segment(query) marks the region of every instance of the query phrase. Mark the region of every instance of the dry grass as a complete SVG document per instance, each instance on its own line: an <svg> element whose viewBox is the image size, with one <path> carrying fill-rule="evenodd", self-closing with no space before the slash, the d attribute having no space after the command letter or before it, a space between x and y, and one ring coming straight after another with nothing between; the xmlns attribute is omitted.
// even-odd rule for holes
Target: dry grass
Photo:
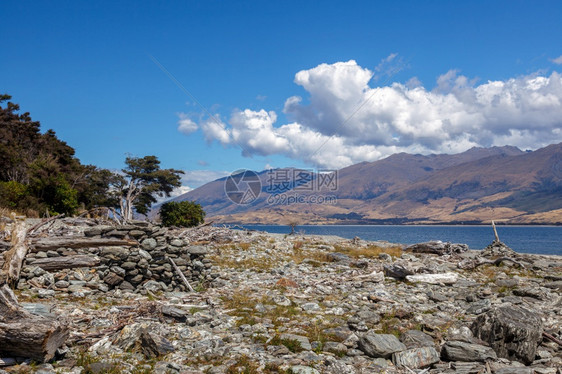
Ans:
<svg viewBox="0 0 562 374"><path fill-rule="evenodd" d="M357 258L361 257L374 258L378 258L380 254L384 253L389 255L395 258L400 257L404 252L401 246L396 246L382 247L375 245L370 245L366 247L353 247L349 246L335 245L335 250L338 252L343 253L351 257Z"/></svg>
<svg viewBox="0 0 562 374"><path fill-rule="evenodd" d="M320 251L314 250L293 249L293 254L292 252L291 258L296 264L300 264L306 260L313 260L308 262L314 265L315 261L319 267L323 263L329 262L331 261L327 253Z"/></svg>
<svg viewBox="0 0 562 374"><path fill-rule="evenodd" d="M213 255L209 257L214 265L221 267L229 268L234 269L249 269L253 270L257 272L263 272L268 271L277 266L279 263L276 259L269 256L250 257L241 259L234 258L226 256Z"/></svg>

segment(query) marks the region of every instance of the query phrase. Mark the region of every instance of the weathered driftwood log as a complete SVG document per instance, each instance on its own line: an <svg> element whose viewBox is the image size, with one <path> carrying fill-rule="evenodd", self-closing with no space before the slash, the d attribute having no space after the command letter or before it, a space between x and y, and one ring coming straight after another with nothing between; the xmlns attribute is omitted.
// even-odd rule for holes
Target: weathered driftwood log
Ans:
<svg viewBox="0 0 562 374"><path fill-rule="evenodd" d="M0 285L7 284L14 289L19 279L20 274L23 261L28 251L26 240L27 231L24 223L18 222L16 225L12 234L12 248L4 253L4 263L0 272Z"/></svg>
<svg viewBox="0 0 562 374"><path fill-rule="evenodd" d="M88 248L114 246L133 246L138 245L138 241L127 239L105 238L70 237L64 238L42 238L36 239L31 242L32 252L36 252L61 248Z"/></svg>
<svg viewBox="0 0 562 374"><path fill-rule="evenodd" d="M100 258L96 256L90 255L75 255L73 256L68 256L49 258L43 258L35 259L28 263L28 265L38 266L44 270L49 271L55 271L63 269L68 269L82 267L92 267L100 265Z"/></svg>
<svg viewBox="0 0 562 374"><path fill-rule="evenodd" d="M418 243L410 246L405 249L417 253L426 253L442 255L461 253L468 251L469 247L465 244L452 243L448 242L434 241L428 241L430 242Z"/></svg>
<svg viewBox="0 0 562 374"><path fill-rule="evenodd" d="M16 297L7 285L3 285L0 289L0 356L9 357L25 357L40 362L48 361L53 358L56 351L65 342L69 335L67 327L55 320L31 314L27 311L18 305Z"/></svg>

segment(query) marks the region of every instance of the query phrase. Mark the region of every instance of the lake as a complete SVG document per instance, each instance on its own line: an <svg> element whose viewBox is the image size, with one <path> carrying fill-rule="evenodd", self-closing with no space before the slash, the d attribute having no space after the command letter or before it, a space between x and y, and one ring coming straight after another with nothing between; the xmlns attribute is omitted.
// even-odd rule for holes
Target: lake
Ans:
<svg viewBox="0 0 562 374"><path fill-rule="evenodd" d="M492 226L467 226L457 225L453 226L405 225L303 225L296 228L297 233L316 235L335 235L350 239L356 237L372 241L381 240L395 243L412 244L434 240L440 240L445 242L462 243L467 244L472 249L483 249L493 241L494 237ZM562 255L562 226L499 226L497 228L499 239L515 251L525 253ZM266 225L243 225L244 228L275 233L288 234L290 230L289 226Z"/></svg>

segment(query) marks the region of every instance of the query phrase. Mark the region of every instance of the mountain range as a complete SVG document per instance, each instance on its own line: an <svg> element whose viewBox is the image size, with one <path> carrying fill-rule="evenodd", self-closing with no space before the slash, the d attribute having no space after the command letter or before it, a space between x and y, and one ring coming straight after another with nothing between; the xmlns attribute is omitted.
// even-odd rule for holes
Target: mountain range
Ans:
<svg viewBox="0 0 562 374"><path fill-rule="evenodd" d="M207 213L207 218L217 223L268 224L453 224L472 224L487 223L491 220L508 224L562 224L562 143L552 145L533 151L524 151L512 146L484 148L473 148L458 154L435 154L427 155L400 153L374 162L364 162L330 172L314 172L310 170L289 168L251 172L241 172L206 184L174 199L176 201L191 200L200 203ZM232 185L242 193L247 192L244 205L232 201Z"/></svg>

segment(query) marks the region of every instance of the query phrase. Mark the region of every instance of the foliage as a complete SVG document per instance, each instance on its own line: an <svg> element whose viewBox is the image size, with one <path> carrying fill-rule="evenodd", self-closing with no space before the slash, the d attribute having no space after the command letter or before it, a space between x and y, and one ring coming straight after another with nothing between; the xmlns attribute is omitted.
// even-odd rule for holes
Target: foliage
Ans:
<svg viewBox="0 0 562 374"><path fill-rule="evenodd" d="M168 202L163 204L160 209L160 217L164 226L170 226L191 227L196 226L204 222L205 213L201 205L191 201L183 201L181 202Z"/></svg>
<svg viewBox="0 0 562 374"><path fill-rule="evenodd" d="M133 217L133 209L138 213L143 214L147 214L152 204L156 202L156 196L164 197L165 196L169 197L174 188L181 186L180 175L184 171L172 169L160 169L160 162L156 156L146 156L141 158L137 157L127 157L125 162L127 166L122 170L122 174L114 174L114 178L113 185L118 192L121 214L125 220L131 220Z"/></svg>
<svg viewBox="0 0 562 374"><path fill-rule="evenodd" d="M90 209L101 206L112 207L122 207L123 198L129 203L126 213L132 218L133 207L140 213L146 213L155 199L154 195L168 195L179 183L178 170L161 170L157 159L154 155L141 158L127 158L126 162L127 166L122 175L90 165L82 165L75 155L75 150L65 142L59 139L53 130L48 130L42 134L40 130L40 123L32 120L29 113L19 113L20 109L19 105L12 103L10 95L0 95L0 207L26 212L32 211L53 214L74 214L80 209Z"/></svg>

